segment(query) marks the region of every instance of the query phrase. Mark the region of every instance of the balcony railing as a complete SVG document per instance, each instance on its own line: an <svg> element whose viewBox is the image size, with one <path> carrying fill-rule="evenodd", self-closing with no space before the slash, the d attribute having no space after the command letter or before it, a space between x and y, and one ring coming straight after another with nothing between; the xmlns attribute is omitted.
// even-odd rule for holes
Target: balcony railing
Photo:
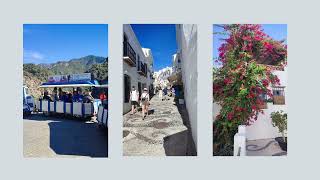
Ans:
<svg viewBox="0 0 320 180"><path fill-rule="evenodd" d="M148 70L148 65L146 64L144 64L144 74L146 78L147 76L148 72L147 74Z"/></svg>
<svg viewBox="0 0 320 180"><path fill-rule="evenodd" d="M144 63L140 61L138 61L138 68L137 72L141 75L143 76L147 76L147 64Z"/></svg>
<svg viewBox="0 0 320 180"><path fill-rule="evenodd" d="M140 75L144 75L144 64L140 61L138 61L138 70L137 71Z"/></svg>
<svg viewBox="0 0 320 180"><path fill-rule="evenodd" d="M131 46L127 41L124 41L123 44L123 57L124 61L128 63L131 66L136 66L136 54L132 47Z"/></svg>

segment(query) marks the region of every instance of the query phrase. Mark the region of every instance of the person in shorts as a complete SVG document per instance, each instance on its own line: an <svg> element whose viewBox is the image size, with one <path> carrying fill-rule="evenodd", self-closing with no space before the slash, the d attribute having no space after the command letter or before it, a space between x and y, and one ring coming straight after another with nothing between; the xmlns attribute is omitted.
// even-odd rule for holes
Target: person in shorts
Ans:
<svg viewBox="0 0 320 180"><path fill-rule="evenodd" d="M148 109L150 98L147 88L144 88L143 93L142 92L140 99L141 97L142 110L142 114L144 120L145 117L148 113Z"/></svg>
<svg viewBox="0 0 320 180"><path fill-rule="evenodd" d="M133 87L132 85L132 89L130 93L131 109L131 114L133 114L137 111L137 107L139 104L138 105L139 97L139 91L136 90L134 85Z"/></svg>
<svg viewBox="0 0 320 180"><path fill-rule="evenodd" d="M159 90L159 98L162 102L163 100L163 92L161 88Z"/></svg>

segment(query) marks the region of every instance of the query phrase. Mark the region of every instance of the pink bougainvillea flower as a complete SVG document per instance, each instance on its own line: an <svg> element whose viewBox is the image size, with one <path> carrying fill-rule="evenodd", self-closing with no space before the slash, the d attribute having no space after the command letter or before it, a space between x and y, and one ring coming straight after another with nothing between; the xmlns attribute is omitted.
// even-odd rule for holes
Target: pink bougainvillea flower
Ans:
<svg viewBox="0 0 320 180"><path fill-rule="evenodd" d="M269 85L269 81L267 79L263 79L262 82L263 86L266 87Z"/></svg>
<svg viewBox="0 0 320 180"><path fill-rule="evenodd" d="M256 108L258 107L254 105L253 104L251 108L254 110L258 109Z"/></svg>
<svg viewBox="0 0 320 180"><path fill-rule="evenodd" d="M225 125L230 132L235 132L239 124L251 125L258 118L258 114L264 111L258 107L264 104L264 97L272 98L272 92L270 84L280 84L280 79L273 74L274 69L268 67L270 66L257 65L258 63L265 62L271 62L275 65L279 65L283 68L286 64L287 52L287 46L281 41L274 40L266 34L264 33L261 25L251 24L236 24L232 25L224 25L225 32L229 35L218 49L219 57L222 67L218 69L219 73L214 79L214 83L213 89L215 101L221 105L220 113L223 112L223 116L216 116L217 127L224 129ZM245 93L245 97L239 95L240 91L245 89L249 91ZM259 66L263 67L256 71L252 69ZM227 134L227 135L233 138L234 134ZM227 121L233 121L229 123L224 123ZM222 136L218 136L215 138L224 137Z"/></svg>
<svg viewBox="0 0 320 180"><path fill-rule="evenodd" d="M232 82L231 78L225 78L224 81L225 84L230 84Z"/></svg>
<svg viewBox="0 0 320 180"><path fill-rule="evenodd" d="M228 120L232 120L234 116L234 113L231 112L227 114L227 118Z"/></svg>

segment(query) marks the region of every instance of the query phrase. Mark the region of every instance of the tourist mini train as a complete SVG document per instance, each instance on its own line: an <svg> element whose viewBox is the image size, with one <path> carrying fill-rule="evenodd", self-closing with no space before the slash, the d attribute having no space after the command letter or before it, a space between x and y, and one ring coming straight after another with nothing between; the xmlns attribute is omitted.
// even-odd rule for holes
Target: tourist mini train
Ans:
<svg viewBox="0 0 320 180"><path fill-rule="evenodd" d="M57 114L68 116L72 116L78 118L86 118L96 116L97 121L101 124L107 127L108 113L108 103L107 99L102 102L99 97L99 93L108 91L108 84L99 84L97 80L92 80L90 73L81 73L83 74L61 75L49 76L48 81L41 84L39 88L43 89L43 93L50 89L65 91L63 90L83 89L81 90L88 89L92 92L93 102L84 102L80 101L76 102L72 101L66 101L53 99L49 100L42 98L37 99L39 100L34 100L34 110L41 112L48 115Z"/></svg>

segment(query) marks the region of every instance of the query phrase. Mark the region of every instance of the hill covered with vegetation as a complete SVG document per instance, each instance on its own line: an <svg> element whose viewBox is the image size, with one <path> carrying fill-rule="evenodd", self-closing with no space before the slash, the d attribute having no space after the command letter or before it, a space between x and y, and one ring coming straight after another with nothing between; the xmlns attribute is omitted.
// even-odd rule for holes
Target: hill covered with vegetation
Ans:
<svg viewBox="0 0 320 180"><path fill-rule="evenodd" d="M41 83L47 81L48 76L53 75L61 75L81 73L91 73L93 78L97 80L101 83L106 83L108 80L108 58L90 55L81 58L73 59L66 61L59 61L55 63L47 64L34 64L30 63L26 64L23 64L23 76L24 84L28 86L31 94L36 98L40 97L41 93L39 87Z"/></svg>

